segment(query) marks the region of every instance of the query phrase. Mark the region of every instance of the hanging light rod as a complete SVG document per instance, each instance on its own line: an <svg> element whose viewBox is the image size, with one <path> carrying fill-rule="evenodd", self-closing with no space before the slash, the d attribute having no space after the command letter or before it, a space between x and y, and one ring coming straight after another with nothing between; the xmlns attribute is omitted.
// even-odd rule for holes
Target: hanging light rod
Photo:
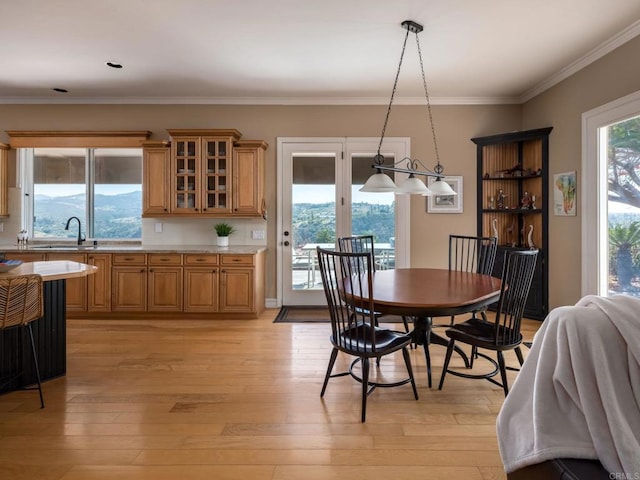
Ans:
<svg viewBox="0 0 640 480"><path fill-rule="evenodd" d="M376 171L359 191L368 192L393 192L401 194L419 194L427 196L434 195L457 195L447 182L442 181L444 169L440 163L437 141L422 58L418 34L423 31L423 26L411 20L405 20L400 24L406 31L399 63L382 130L377 152L373 159L373 167ZM420 160L406 157L390 166L384 164L385 158L380 152L383 142L391 110L397 87L409 33L415 34L428 114L435 151L436 165L433 170L428 169ZM409 174L409 178L398 188L389 175L386 175L383 171ZM414 176L419 175L437 178L428 189L424 183ZM396 166L406 162L406 169ZM417 166L422 166L425 170L419 170Z"/></svg>

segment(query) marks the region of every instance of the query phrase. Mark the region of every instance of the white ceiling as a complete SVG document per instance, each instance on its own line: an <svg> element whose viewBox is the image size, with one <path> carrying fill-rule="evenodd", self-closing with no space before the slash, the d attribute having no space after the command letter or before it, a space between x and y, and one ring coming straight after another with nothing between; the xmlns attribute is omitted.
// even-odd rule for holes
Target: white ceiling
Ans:
<svg viewBox="0 0 640 480"><path fill-rule="evenodd" d="M424 31L419 35L432 103L474 103L521 102L551 86L640 33L640 0L151 0L2 0L2 26L0 30L0 103L142 103L359 104L388 102L406 31L399 24L408 18L424 25ZM410 35L395 102L399 103L424 102L415 39ZM120 71L105 66L107 60L125 65ZM53 92L54 87L69 89L67 93Z"/></svg>

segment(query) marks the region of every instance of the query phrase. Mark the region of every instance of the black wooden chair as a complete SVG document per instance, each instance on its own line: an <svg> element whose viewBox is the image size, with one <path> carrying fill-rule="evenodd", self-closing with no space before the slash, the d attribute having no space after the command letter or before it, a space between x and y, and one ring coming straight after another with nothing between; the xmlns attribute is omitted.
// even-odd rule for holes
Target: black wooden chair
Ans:
<svg viewBox="0 0 640 480"><path fill-rule="evenodd" d="M0 279L0 331L7 329L17 328L28 331L37 382L37 388L39 392L41 408L45 407L40 378L38 362L31 325L31 322L40 318L44 315L42 276L31 274L26 275L7 276ZM23 373L17 372L2 381L7 384ZM23 389L32 389L32 387L27 387Z"/></svg>
<svg viewBox="0 0 640 480"><path fill-rule="evenodd" d="M319 268L330 313L332 332L330 338L333 347L320 396L323 397L330 378L349 375L362 384L361 422L365 422L367 398L377 387L393 387L411 383L415 399L419 399L407 347L411 341L411 334L381 328L377 326L374 314L372 293L373 265L373 257L371 253L358 253L336 252L318 248L317 253ZM393 382L372 381L369 377L369 360L391 354L401 350L409 377ZM332 373L339 351L355 357L346 372ZM361 367L360 377L354 369L359 363Z"/></svg>
<svg viewBox="0 0 640 480"><path fill-rule="evenodd" d="M338 247L340 252L357 253L371 253L373 258L372 269L375 272L377 260L375 256L375 252L374 237L371 235L363 235L359 236L342 237L338 239ZM405 332L409 332L408 320L404 315L402 318L404 324ZM376 319L383 315L382 314L375 312Z"/></svg>
<svg viewBox="0 0 640 480"><path fill-rule="evenodd" d="M493 270L497 248L497 239L494 237L481 237L454 235L449 235L449 258L448 267L450 271L455 271L475 273L491 275ZM455 315L450 317L450 325L454 324ZM486 320L484 309L479 314ZM473 312L474 318L477 312ZM446 325L434 325L437 326L448 326Z"/></svg>
<svg viewBox="0 0 640 480"><path fill-rule="evenodd" d="M502 280L501 292L494 321L490 322L483 318L473 317L446 330L446 334L449 340L440 382L438 389L442 389L447 373L465 378L480 379L486 379L493 383L502 387L506 396L509 393L503 351L514 350L521 366L524 360L520 347L522 336L520 332L522 317L535 269L538 252L537 250L506 251ZM473 374L449 369L449 363L456 342L471 345L472 349L471 361L476 355L489 361L495 367L493 371L485 374ZM491 350L496 352L497 362L487 355L477 349ZM499 372L501 376L501 383L492 378Z"/></svg>

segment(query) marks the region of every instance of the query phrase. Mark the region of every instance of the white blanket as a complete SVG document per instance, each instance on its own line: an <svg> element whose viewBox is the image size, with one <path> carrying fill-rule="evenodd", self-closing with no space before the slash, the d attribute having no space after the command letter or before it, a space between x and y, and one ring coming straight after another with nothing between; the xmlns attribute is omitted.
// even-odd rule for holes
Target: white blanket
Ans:
<svg viewBox="0 0 640 480"><path fill-rule="evenodd" d="M640 299L622 295L610 297L585 296L575 306L555 308L547 317L536 335L529 355L502 407L497 419L497 431L501 456L507 473L526 466L554 458L599 459L609 473L623 475L615 478L640 478Z"/></svg>

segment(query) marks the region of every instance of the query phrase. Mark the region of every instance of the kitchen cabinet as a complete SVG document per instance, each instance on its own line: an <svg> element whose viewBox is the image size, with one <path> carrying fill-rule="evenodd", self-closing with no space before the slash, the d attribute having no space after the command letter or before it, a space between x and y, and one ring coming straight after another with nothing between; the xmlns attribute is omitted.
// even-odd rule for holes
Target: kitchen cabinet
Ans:
<svg viewBox="0 0 640 480"><path fill-rule="evenodd" d="M111 254L92 253L87 255L87 263L98 267L97 273L90 275L87 279L87 312L91 313L106 312L111 312Z"/></svg>
<svg viewBox="0 0 640 480"><path fill-rule="evenodd" d="M187 253L132 250L128 252L117 247L114 252L107 253L60 251L37 253L12 250L4 253L5 258L22 260L26 262L50 260L71 260L96 266L99 270L84 279L84 283L74 281L68 284L67 295L69 302L68 314L70 318L102 318L106 319L125 318L175 318L175 313L181 313L181 318L238 318L255 318L264 310L264 272L265 250L234 253Z"/></svg>
<svg viewBox="0 0 640 480"><path fill-rule="evenodd" d="M70 278L66 280L66 308L67 312L77 311L82 312L87 310L88 277L78 277L76 278ZM49 261L66 260L81 263L87 263L86 255L81 253L49 253L45 259Z"/></svg>
<svg viewBox="0 0 640 480"><path fill-rule="evenodd" d="M171 162L170 203L171 213L186 216L217 216L232 214L232 161L233 143L242 135L236 130L204 130L167 130L171 136Z"/></svg>
<svg viewBox="0 0 640 480"><path fill-rule="evenodd" d="M143 149L143 179L142 183L143 197L143 209L142 216L147 217L168 214L170 210L170 198L169 193L171 165L170 163L171 153L169 141L147 141L142 143Z"/></svg>
<svg viewBox="0 0 640 480"><path fill-rule="evenodd" d="M246 216L261 216L266 218L264 195L264 157L267 143L260 140L240 140L235 142L233 152L232 175L232 185L233 189L232 201L233 215Z"/></svg>
<svg viewBox="0 0 640 480"><path fill-rule="evenodd" d="M254 270L253 265L254 255L221 255L220 260L221 265L220 272L220 286L219 295L220 303L219 308L220 312L250 312L254 310L254 282L253 278Z"/></svg>
<svg viewBox="0 0 640 480"><path fill-rule="evenodd" d="M178 312L182 311L183 300L183 278L182 255L178 254L148 254L147 263L147 311L152 312Z"/></svg>
<svg viewBox="0 0 640 480"><path fill-rule="evenodd" d="M9 164L8 155L10 148L10 146L0 142L0 218L9 217L8 194L9 187L8 170Z"/></svg>
<svg viewBox="0 0 640 480"><path fill-rule="evenodd" d="M548 312L548 227L549 193L548 185L549 139L552 127L514 132L470 139L477 145L477 235L482 236L498 236L498 247L493 275L501 277L505 252L511 250L537 248L539 253L534 277L524 313L525 317L543 320Z"/></svg>
<svg viewBox="0 0 640 480"><path fill-rule="evenodd" d="M212 254L186 254L184 257L184 312L217 312L219 308L218 300L219 296L219 278L218 255Z"/></svg>
<svg viewBox="0 0 640 480"><path fill-rule="evenodd" d="M112 311L141 312L146 311L147 305L147 279L146 254L140 253L133 253L129 254L113 254L112 259L111 281L112 283Z"/></svg>

